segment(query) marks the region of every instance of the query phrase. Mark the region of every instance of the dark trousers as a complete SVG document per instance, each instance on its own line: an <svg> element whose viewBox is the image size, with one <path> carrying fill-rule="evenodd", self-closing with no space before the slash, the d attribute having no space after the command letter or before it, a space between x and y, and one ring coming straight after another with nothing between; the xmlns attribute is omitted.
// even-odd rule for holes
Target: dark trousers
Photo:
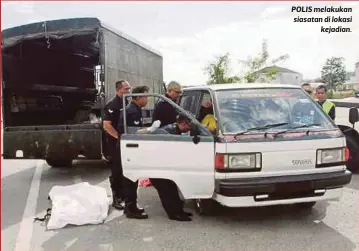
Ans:
<svg viewBox="0 0 359 251"><path fill-rule="evenodd" d="M176 185L173 181L169 180L153 178L150 179L152 185L157 191L159 195L162 205L168 216L174 216L183 213L183 204L179 195L178 190Z"/></svg>
<svg viewBox="0 0 359 251"><path fill-rule="evenodd" d="M137 195L138 181L134 182L123 175L123 170L121 157L121 153L120 140L118 140L116 146L116 156L117 162L116 164L121 171L121 195L123 200L127 203L131 203L132 205L137 207Z"/></svg>
<svg viewBox="0 0 359 251"><path fill-rule="evenodd" d="M120 153L119 155L117 152L116 145L117 140L113 139L109 139L107 142L107 146L108 148L109 154L111 157L111 176L109 177L110 185L112 192L118 197L122 198L123 182L123 172Z"/></svg>

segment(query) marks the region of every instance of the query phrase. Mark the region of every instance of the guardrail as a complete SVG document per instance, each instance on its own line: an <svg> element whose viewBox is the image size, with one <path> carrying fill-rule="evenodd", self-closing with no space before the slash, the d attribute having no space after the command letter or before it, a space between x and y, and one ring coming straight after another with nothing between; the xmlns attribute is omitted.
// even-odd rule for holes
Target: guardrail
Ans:
<svg viewBox="0 0 359 251"><path fill-rule="evenodd" d="M344 107L349 108L354 107L359 109L359 98L358 98L352 97L354 98L338 99L331 99L330 101L334 103L337 107Z"/></svg>

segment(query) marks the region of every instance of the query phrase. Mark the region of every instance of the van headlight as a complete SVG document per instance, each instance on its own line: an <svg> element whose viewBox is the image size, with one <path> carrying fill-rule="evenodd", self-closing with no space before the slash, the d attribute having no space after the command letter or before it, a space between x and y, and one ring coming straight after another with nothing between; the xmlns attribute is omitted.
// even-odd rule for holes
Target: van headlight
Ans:
<svg viewBox="0 0 359 251"><path fill-rule="evenodd" d="M262 158L261 153L257 153L225 154L218 154L220 153L216 154L216 165L215 165L217 170L230 171L237 171L235 170L242 171L258 171L258 169L261 169L262 163Z"/></svg>
<svg viewBox="0 0 359 251"><path fill-rule="evenodd" d="M317 152L317 159L316 163L317 167L333 166L330 164L338 164L347 162L349 158L349 152L347 148L346 147L342 147L340 148L322 149L318 149Z"/></svg>

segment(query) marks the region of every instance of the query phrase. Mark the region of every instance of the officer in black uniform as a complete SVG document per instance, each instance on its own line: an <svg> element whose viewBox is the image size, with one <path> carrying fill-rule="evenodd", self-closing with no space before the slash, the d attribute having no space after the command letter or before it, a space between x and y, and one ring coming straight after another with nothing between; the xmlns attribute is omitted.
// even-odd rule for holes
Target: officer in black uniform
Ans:
<svg viewBox="0 0 359 251"><path fill-rule="evenodd" d="M178 114L175 108L170 104L166 101L161 99L157 103L154 109L153 117L153 121L157 120L161 121L161 126L165 126L169 124L172 124L176 122L176 117ZM174 81L171 81L168 85L167 90L167 94L166 92L165 96L170 99L174 102L177 103L180 96L181 96L182 92L182 88L180 84Z"/></svg>
<svg viewBox="0 0 359 251"><path fill-rule="evenodd" d="M119 120L123 107L123 96L131 91L131 87L129 83L125 80L121 80L116 82L116 96L107 103L104 109L103 127L106 132L106 146L108 150L109 155L111 158L111 176L109 177L110 183L111 188L113 196L113 207L122 211L123 207L121 203L122 199L122 175L123 177L122 166L117 162L121 161L118 157L116 153L116 143L119 136L119 132L117 131Z"/></svg>
<svg viewBox="0 0 359 251"><path fill-rule="evenodd" d="M189 221L193 220L189 217L193 215L192 214L183 210L183 203L180 198L177 186L174 182L170 180L162 179L151 178L151 184L154 186L158 193L162 204L170 220L185 221ZM189 119L185 116L181 114L177 116L176 123L169 124L165 126L160 128L161 129L166 131L171 134L180 135L183 133L187 133L190 129L191 124Z"/></svg>
<svg viewBox="0 0 359 251"><path fill-rule="evenodd" d="M144 219L148 218L148 215L144 211L144 209L137 207L137 195L138 181L134 182L126 177L123 177L123 196L125 203L125 207L124 212L127 218ZM142 108L146 106L148 101L147 96L134 96L131 103L126 109L126 121L127 127L142 127L143 125ZM148 93L149 89L147 86L140 86L134 88L132 92L133 94L144 93ZM117 155L121 156L120 138L117 142ZM118 132L123 133L124 129L123 120L120 121Z"/></svg>

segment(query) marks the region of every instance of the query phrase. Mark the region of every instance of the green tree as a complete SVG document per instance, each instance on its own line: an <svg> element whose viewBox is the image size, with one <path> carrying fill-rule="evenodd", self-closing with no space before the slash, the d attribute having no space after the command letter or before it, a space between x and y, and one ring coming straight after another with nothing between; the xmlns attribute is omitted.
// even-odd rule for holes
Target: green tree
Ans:
<svg viewBox="0 0 359 251"><path fill-rule="evenodd" d="M229 53L226 53L226 54L218 56L215 60L209 63L205 69L205 71L208 75L210 79L206 82L209 84L213 84L232 83L239 82L240 78L237 76L231 76L230 74L230 70L229 66L230 62L230 58Z"/></svg>
<svg viewBox="0 0 359 251"><path fill-rule="evenodd" d="M342 84L346 81L347 77L346 70L343 61L345 60L341 57L331 57L326 60L326 62L321 71L321 78L324 83L329 87L328 89L332 92L338 88L340 84Z"/></svg>
<svg viewBox="0 0 359 251"><path fill-rule="evenodd" d="M274 79L277 73L277 69L274 66L276 63L284 61L289 58L289 54L282 55L270 61L270 56L268 50L268 44L267 40L263 40L262 45L262 49L260 53L253 57L250 57L246 60L240 60L240 63L244 64L245 68L246 68L245 73L243 77L246 82L251 83L255 82L259 80L264 82L269 81ZM272 66L268 67L264 73L259 73L260 70L268 66L269 61Z"/></svg>

